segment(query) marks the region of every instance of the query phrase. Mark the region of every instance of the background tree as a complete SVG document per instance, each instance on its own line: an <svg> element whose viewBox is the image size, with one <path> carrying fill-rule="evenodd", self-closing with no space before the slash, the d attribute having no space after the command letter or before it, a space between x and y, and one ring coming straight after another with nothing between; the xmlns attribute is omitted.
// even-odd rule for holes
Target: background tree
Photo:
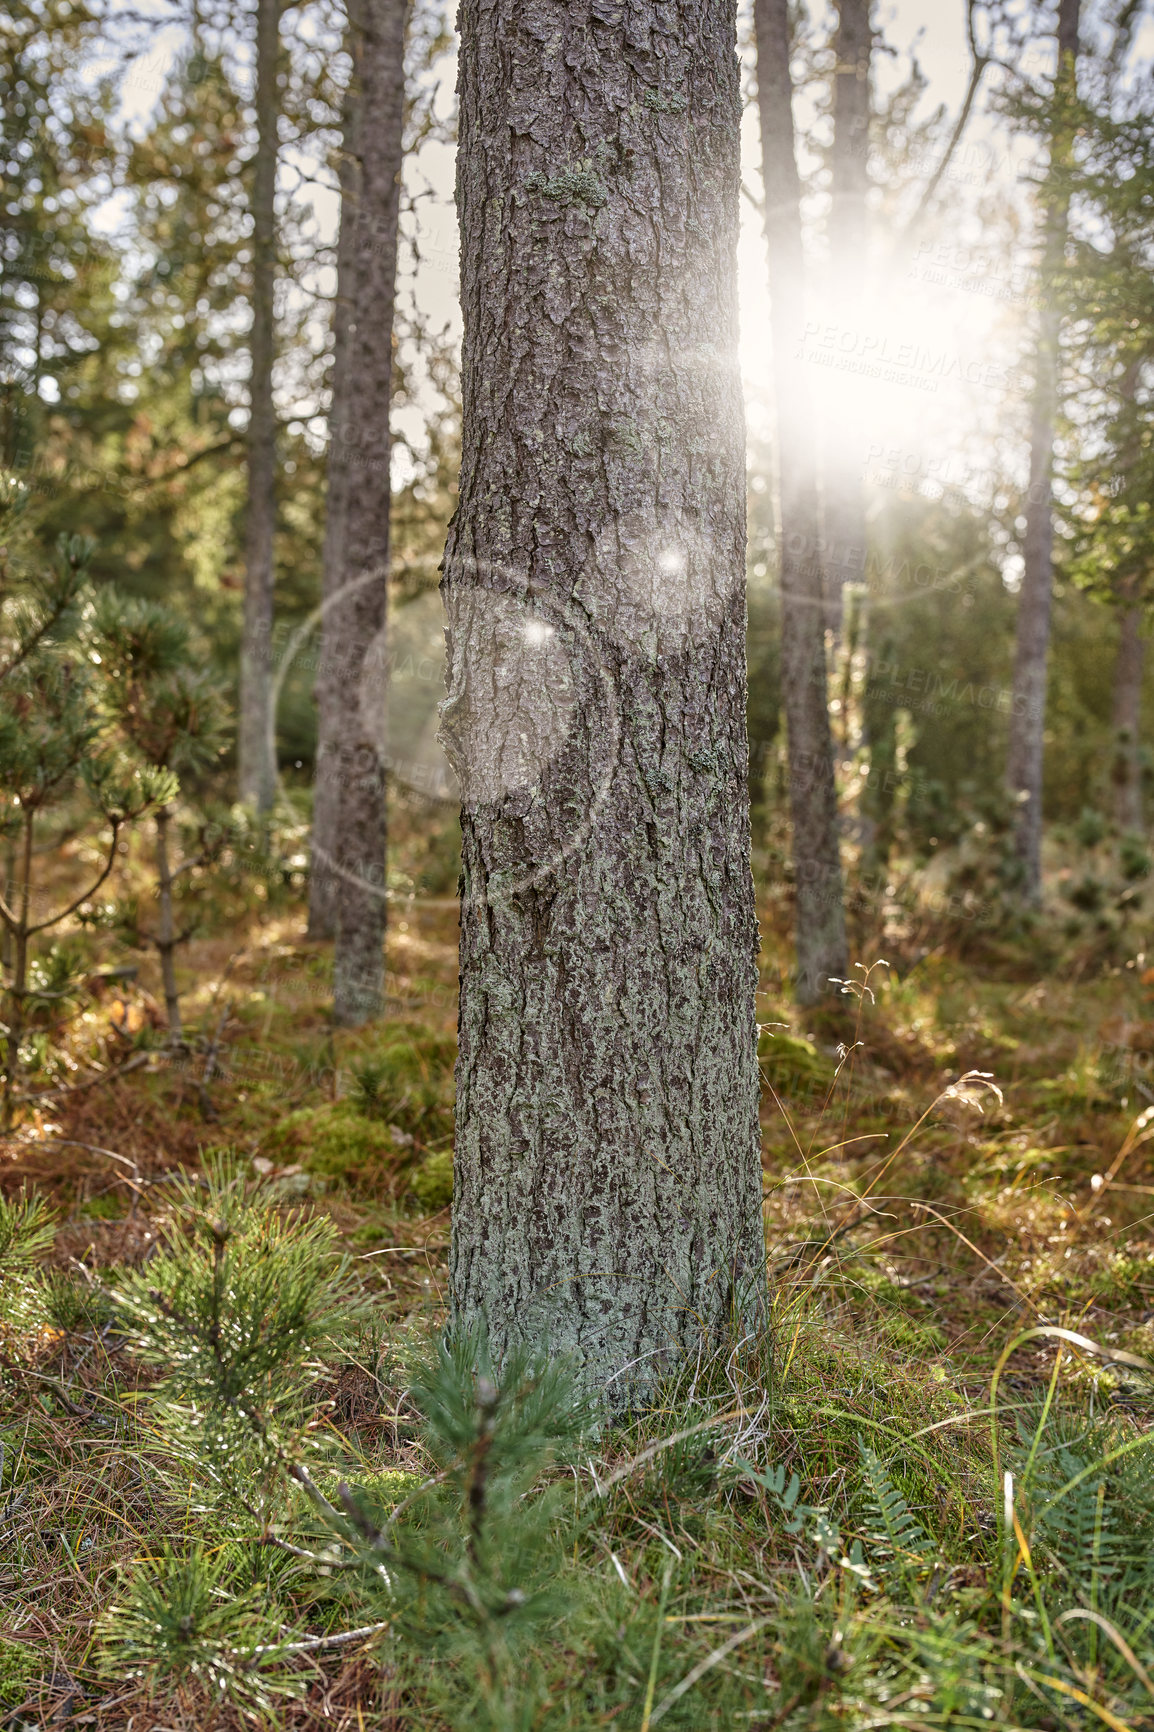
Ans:
<svg viewBox="0 0 1154 1732"><path fill-rule="evenodd" d="M69 454L60 448L56 429L103 353L121 354L112 287L118 270L114 251L90 220L117 171L118 148L107 127L111 95L107 81L76 81L71 74L96 37L97 21L87 6L73 6L62 0L16 0L0 21L0 136L4 197L0 207L0 465L33 490L39 508L69 467Z"/></svg>
<svg viewBox="0 0 1154 1732"><path fill-rule="evenodd" d="M360 143L362 30L351 13L346 26L346 42L351 64L343 101L343 127L338 166L340 210L335 270L336 280L332 314L332 367L330 393L322 577L322 605L338 592L344 576L345 506L350 478L348 431L353 431L345 409L349 379L349 329L353 314L357 252L357 211L360 189ZM338 679L334 678L332 632L327 613L322 616L321 652L315 686L317 737L310 844L308 936L319 941L334 938L337 924L338 878L335 869L339 784L333 755L338 743Z"/></svg>
<svg viewBox="0 0 1154 1732"><path fill-rule="evenodd" d="M828 220L828 302L831 318L844 329L855 329L865 308L870 272L868 214L872 47L871 0L837 0L837 26L833 40L834 65L832 99L833 133L829 155L830 205ZM861 469L860 428L854 417L835 405L826 415L822 431L823 517L826 545L826 620L836 638L841 629L845 584L861 582L866 558L866 516Z"/></svg>
<svg viewBox="0 0 1154 1732"><path fill-rule="evenodd" d="M274 335L276 272L276 184L279 138L278 68L280 44L280 0L256 0L255 152L252 160L251 317L248 443L248 494L245 539L244 625L241 658L239 728L239 785L241 798L263 812L272 805L275 789L272 645L276 503L276 416L273 393Z"/></svg>
<svg viewBox="0 0 1154 1732"><path fill-rule="evenodd" d="M777 547L781 592L781 679L787 717L792 850L796 897L797 997L806 1004L829 994L831 979L844 979L848 972L839 845L838 805L828 704L817 440L805 366L797 357L805 327L805 265L792 111L791 40L787 0L756 0L754 10L771 312L779 508Z"/></svg>
<svg viewBox="0 0 1154 1732"><path fill-rule="evenodd" d="M460 503L444 558L449 665L443 732L459 768L464 805L452 1300L460 1324L485 1324L499 1362L519 1339L577 1355L587 1383L624 1404L680 1352L723 1330L764 1282L754 1012L756 933L749 862L745 668L743 416L736 371L735 248L739 190L739 105L733 5L596 7L587 25L556 0L529 14L518 4L467 0L461 11L459 202L462 242L464 424Z"/></svg>
<svg viewBox="0 0 1154 1732"><path fill-rule="evenodd" d="M1052 502L1055 424L1059 406L1061 307L1058 283L1065 256L1069 194L1065 171L1071 143L1070 124L1077 91L1079 0L1058 0L1057 57L1050 136L1050 164L1043 199L1043 250L1040 271L1042 305L1038 319L1030 426L1029 478L1014 670L1014 702L1011 719L1006 781L1013 808L1013 836L1022 894L1028 904L1041 900L1042 784L1047 671L1053 583L1053 535Z"/></svg>
<svg viewBox="0 0 1154 1732"><path fill-rule="evenodd" d="M1154 131L1148 90L1119 91L1112 64L1125 33L1125 16L1107 50L1081 58L1083 90L1076 105L1079 150L1068 171L1072 206L1073 247L1061 308L1070 326L1076 357L1063 441L1076 455L1064 465L1064 478L1074 497L1065 501L1066 563L1077 581L1115 607L1118 624L1118 650L1113 687L1114 755L1111 776L1112 815L1121 830L1139 834L1143 826L1141 720L1144 655L1143 626L1154 587L1154 205Z"/></svg>
<svg viewBox="0 0 1154 1732"><path fill-rule="evenodd" d="M330 484L337 515L327 542L326 589L322 639L321 732L318 757L318 789L335 782L335 795L325 791L313 840L314 873L335 874L334 1016L339 1023L360 1023L383 1008L383 942L385 926L385 643L391 497L390 399L404 116L405 0L375 0L356 7L349 18L355 45L351 119L355 165L344 179L344 190L354 196L347 212L343 208L340 262L353 284L338 280L338 304L349 296L347 323L337 326L330 450ZM345 227L351 228L351 245L346 252Z"/></svg>

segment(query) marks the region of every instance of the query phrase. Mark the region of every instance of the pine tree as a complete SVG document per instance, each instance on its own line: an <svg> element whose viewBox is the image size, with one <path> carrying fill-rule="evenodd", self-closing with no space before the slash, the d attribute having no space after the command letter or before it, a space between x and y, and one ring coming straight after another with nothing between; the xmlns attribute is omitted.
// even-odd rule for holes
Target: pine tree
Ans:
<svg viewBox="0 0 1154 1732"><path fill-rule="evenodd" d="M1141 707L1145 650L1143 628L1154 589L1154 430L1149 373L1154 356L1154 262L1150 247L1154 126L1148 93L1120 94L1108 63L1087 55L1082 63L1086 88L1075 108L1080 150L1065 172L1076 217L1061 309L1077 339L1079 362L1065 417L1077 439L1076 458L1065 466L1064 480L1073 488L1074 504L1063 509L1066 563L1078 582L1116 609L1119 636L1113 693L1115 748L1110 780L1114 817L1119 829L1137 834L1143 829Z"/></svg>
<svg viewBox="0 0 1154 1732"><path fill-rule="evenodd" d="M134 941L153 945L160 961L170 1045L177 1049L185 1044L175 966L176 950L191 934L176 931L174 890L180 878L206 862L205 853L189 853L179 862L173 855L174 806L182 780L214 766L224 748L226 715L220 680L193 662L188 624L169 609L106 592L99 600L93 635L100 655L105 696L120 729L138 759L155 779L155 855L158 919L154 930L144 930L134 922Z"/></svg>
<svg viewBox="0 0 1154 1732"><path fill-rule="evenodd" d="M245 537L245 581L239 717L239 789L241 798L262 813L272 806L276 781L273 703L272 637L276 508L276 419L273 392L275 341L276 226L275 203L279 139L278 71L280 51L280 0L256 0L256 142L251 167L252 252L247 514Z"/></svg>
<svg viewBox="0 0 1154 1732"><path fill-rule="evenodd" d="M103 197L118 154L105 126L109 95L106 85L78 80L74 71L97 27L89 8L62 0L15 0L0 21L0 146L4 192L0 216L0 468L20 476L25 485L48 497L59 483L60 462L48 439L52 421L67 411L96 350L116 347L110 286L115 269L112 248L92 230L88 217L93 204Z"/></svg>
<svg viewBox="0 0 1154 1732"><path fill-rule="evenodd" d="M805 266L792 111L791 42L787 0L755 0L755 16L767 251L770 285L779 498L778 553L782 602L782 680L787 716L793 863L796 899L797 994L802 1003L812 1003L830 992L830 981L848 975L832 736L829 718L825 648L822 543L819 508L817 440L808 381L796 355L805 325Z"/></svg>
<svg viewBox="0 0 1154 1732"><path fill-rule="evenodd" d="M31 941L72 915L101 888L115 865L120 832L157 799L169 798L168 778L140 772L124 762L111 741L95 669L77 644L54 645L44 634L33 651L14 663L0 685L0 834L15 841L15 867L0 898L0 917L9 940L9 963L4 988L6 1003L6 1046L0 1128L10 1131L17 1107L29 1006L38 994L30 983ZM54 810L84 797L107 833L102 866L79 894L45 893L36 879L40 860L34 844ZM60 548L61 560L82 577L91 549L77 540Z"/></svg>
<svg viewBox="0 0 1154 1732"><path fill-rule="evenodd" d="M1044 726L1053 578L1052 494L1055 427L1060 401L1060 343L1061 309L1058 281L1065 258L1069 193L1063 175L1071 143L1070 104L1075 100L1080 0L1059 0L1053 121L1050 139L1050 167L1043 199L1043 251L1040 270L1042 305L1038 321L1031 414L1029 477L1006 783L1013 806L1013 838L1023 900L1037 904L1041 897L1042 787Z"/></svg>
<svg viewBox="0 0 1154 1732"><path fill-rule="evenodd" d="M833 135L829 158L831 204L828 222L830 316L843 332L859 326L870 267L868 217L871 65L873 42L870 0L838 0L834 40ZM827 414L822 432L823 521L827 551L826 619L836 641L842 627L844 586L863 581L866 558L866 519L857 423L838 406Z"/></svg>
<svg viewBox="0 0 1154 1732"><path fill-rule="evenodd" d="M313 873L318 878L317 927L321 922L325 879L336 878L330 904L335 918L334 1017L341 1024L360 1024L383 1008L383 944L385 924L385 640L391 495L390 394L404 111L405 0L365 0L352 13L354 88L350 94L349 145L353 163L344 173L338 307L330 447L330 509L335 513L328 527L317 775L318 803L313 828Z"/></svg>
<svg viewBox="0 0 1154 1732"><path fill-rule="evenodd" d="M749 860L745 656L743 415L736 361L735 247L739 189L739 99L733 5L595 4L587 24L557 0L534 8L466 0L461 13L459 196L462 248L464 420L460 503L444 557L449 666L442 728L463 788L463 877L451 1301L460 1324L486 1326L498 1364L525 1340L578 1356L586 1381L617 1406L636 1399L672 1358L729 1328L758 1301L764 1280L754 1002L757 938Z"/></svg>

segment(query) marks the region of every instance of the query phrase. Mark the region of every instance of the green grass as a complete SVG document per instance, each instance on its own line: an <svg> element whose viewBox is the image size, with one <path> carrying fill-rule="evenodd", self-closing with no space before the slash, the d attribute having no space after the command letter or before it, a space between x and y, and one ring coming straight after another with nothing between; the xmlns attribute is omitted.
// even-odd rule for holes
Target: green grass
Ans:
<svg viewBox="0 0 1154 1732"><path fill-rule="evenodd" d="M228 1077L208 1091L161 1071L76 1097L64 1134L135 1161L21 1145L10 1170L55 1204L56 1235L21 1253L18 1231L1 1232L7 1322L0 1328L0 1513L6 1511L0 1581L16 1642L0 1649L4 1707L35 1697L51 1709L53 1668L66 1665L88 1712L164 1725L353 1727L594 1729L652 1726L814 1732L850 1727L1143 1728L1154 1723L1153 1382L1117 1353L1154 1358L1154 1241L1149 1230L1150 1148L1115 1030L1154 1020L1154 999L1133 970L1052 982L990 977L942 955L870 978L877 1003L797 1017L763 1035L766 1237L774 1299L772 1329L686 1368L629 1422L581 1437L563 1403L502 1441L478 1519L470 1491L485 1400L467 1374L427 1371L444 1318L453 1060L451 1006L334 1039L316 1019L316 996L275 997L295 952L270 938L270 954L237 967ZM162 1290L165 1243L202 1194L172 1181L208 1147L231 1147L250 1254L288 1258L296 1232L330 1223L307 1255L333 1260L314 1285L289 1377L263 1363L257 1407L273 1421L263 1441L231 1409L220 1450L181 1418L196 1390L164 1383L183 1352L175 1324L160 1355L134 1350L135 1324L109 1292ZM426 917L409 960L397 934L390 964L399 999L454 979L453 937ZM232 1312L265 1319L292 1294L287 1263L262 1287L231 1276ZM780 1004L778 939L768 931L763 1004ZM337 1514L325 1514L286 1470L300 1461ZM474 1600L437 1579L438 1559L469 1575ZM967 1069L994 1070L1003 1100L978 1083L950 1089ZM389 1535L384 1580L370 1534ZM998 1356L1019 1337L992 1392ZM97 1212L76 1201L105 1189Z"/></svg>

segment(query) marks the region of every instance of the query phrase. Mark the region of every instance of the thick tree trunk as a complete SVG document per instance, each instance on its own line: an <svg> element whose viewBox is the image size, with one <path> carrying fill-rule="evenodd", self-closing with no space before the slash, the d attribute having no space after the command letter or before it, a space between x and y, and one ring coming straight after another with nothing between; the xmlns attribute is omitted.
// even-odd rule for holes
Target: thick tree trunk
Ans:
<svg viewBox="0 0 1154 1732"><path fill-rule="evenodd" d="M805 271L792 111L788 0L755 0L759 109L761 123L779 481L779 561L782 602L782 683L786 709L796 901L797 997L806 1004L829 993L829 980L847 975L846 939L838 840L838 816L824 646L823 581L814 417L804 366L798 357L805 321Z"/></svg>
<svg viewBox="0 0 1154 1732"><path fill-rule="evenodd" d="M1140 730L1144 645L1141 634L1143 610L1139 604L1127 600L1118 610L1119 638L1114 687L1113 722L1115 737L1115 755L1113 779L1114 820L1123 831L1139 833L1143 830L1142 785L1140 747Z"/></svg>
<svg viewBox="0 0 1154 1732"><path fill-rule="evenodd" d="M346 336L345 411L336 428L345 448L341 573L326 605L322 655L333 683L331 709L334 731L329 756L337 791L334 862L337 885L333 1015L339 1024L356 1025L381 1012L384 1000L384 939L386 919L386 641L391 486L390 401L398 221L403 144L405 0L359 0L353 23L361 32L354 294Z"/></svg>
<svg viewBox="0 0 1154 1732"><path fill-rule="evenodd" d="M1054 430L1059 401L1060 314L1054 290L1064 255L1068 198L1052 183L1046 199L1042 272L1042 305L1039 320L1031 417L1029 480L1023 557L1024 565L1019 601L1006 786L1013 805L1013 837L1023 896L1029 904L1041 901L1041 873L1043 744L1052 594L1052 487ZM1058 23L1058 85L1072 86L1076 76L1079 0L1060 0ZM1069 142L1056 132L1051 144L1051 166L1059 162Z"/></svg>
<svg viewBox="0 0 1154 1732"><path fill-rule="evenodd" d="M339 783L336 772L340 676L339 651L326 610L344 582L346 504L349 484L352 428L348 416L349 334L355 288L357 210L360 196L359 123L361 96L363 32L352 18L346 33L352 65L346 96L339 172L340 208L333 317L333 354L322 571L321 649L315 686L318 724L310 846L308 938L332 940L337 930L338 880L335 872Z"/></svg>
<svg viewBox="0 0 1154 1732"><path fill-rule="evenodd" d="M574 1355L588 1384L618 1408L638 1400L666 1364L735 1328L760 1302L764 1279L755 1010L757 934L749 860L745 657L743 412L735 351L740 108L733 0L587 0L462 0L458 201L462 238L464 424L460 503L444 558L449 662L443 733L463 784L463 875L457 1124L450 1292L458 1323L484 1326L499 1360L520 1340Z"/></svg>
<svg viewBox="0 0 1154 1732"><path fill-rule="evenodd" d="M834 131L830 155L831 203L828 226L829 250L829 313L834 324L849 331L860 328L868 270L868 165L872 39L871 0L837 0L838 22L834 43L836 61L833 94ZM863 582L866 562L866 518L861 466L860 424L835 410L823 428L823 459L826 602L826 620L836 639L841 630L844 586Z"/></svg>
<svg viewBox="0 0 1154 1732"><path fill-rule="evenodd" d="M257 0L256 79L257 144L253 172L252 307L248 449L248 493L245 550L246 565L238 740L240 798L263 813L274 803L276 777L273 716L272 643L274 564L276 433L273 394L275 255L275 192L278 146L278 108L277 75L280 0Z"/></svg>

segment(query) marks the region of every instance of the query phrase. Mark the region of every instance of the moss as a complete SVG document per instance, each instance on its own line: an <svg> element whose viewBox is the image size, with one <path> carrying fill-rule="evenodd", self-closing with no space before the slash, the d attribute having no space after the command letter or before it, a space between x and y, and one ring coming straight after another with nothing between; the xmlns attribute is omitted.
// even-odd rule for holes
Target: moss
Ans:
<svg viewBox="0 0 1154 1732"><path fill-rule="evenodd" d="M657 92L651 90L646 93L644 101L646 106L650 111L661 114L684 114L688 107L688 100L683 94L676 93L668 97L663 97Z"/></svg>
<svg viewBox="0 0 1154 1732"><path fill-rule="evenodd" d="M29 1645L0 1637L0 1705L11 1707L23 1703L33 1691L36 1682L42 1675L42 1663Z"/></svg>
<svg viewBox="0 0 1154 1732"><path fill-rule="evenodd" d="M119 1198L112 1196L93 1197L82 1204L79 1213L81 1220L100 1220L119 1219L124 1213L124 1204Z"/></svg>
<svg viewBox="0 0 1154 1732"><path fill-rule="evenodd" d="M567 207L581 205L595 210L608 202L608 191L590 159L568 166L553 177L535 173L526 178L526 187L544 198Z"/></svg>
<svg viewBox="0 0 1154 1732"><path fill-rule="evenodd" d="M351 1102L342 1101L331 1105L298 1110L280 1121L268 1141L268 1147L287 1160L298 1161L312 1173L333 1177L356 1178L366 1176L397 1164L398 1150L392 1133L387 1126L364 1116Z"/></svg>
<svg viewBox="0 0 1154 1732"><path fill-rule="evenodd" d="M451 1133L454 1095L453 1072L457 1046L452 1036L438 1035L419 1025L400 1023L391 1027L382 1043L365 1054L355 1069L351 1102L365 1117L398 1126L404 1132L424 1141Z"/></svg>
<svg viewBox="0 0 1154 1732"><path fill-rule="evenodd" d="M762 1074L778 1092L814 1092L827 1089L833 1082L835 1071L832 1062L820 1053L810 1040L781 1031L764 1030L759 1039L758 1054Z"/></svg>
<svg viewBox="0 0 1154 1732"><path fill-rule="evenodd" d="M1090 1290L1096 1299L1120 1305L1130 1305L1154 1295L1154 1255L1136 1256L1116 1253L1111 1255L1106 1265L1095 1270L1090 1280Z"/></svg>
<svg viewBox="0 0 1154 1732"><path fill-rule="evenodd" d="M453 1159L451 1150L436 1153L427 1158L415 1172L410 1182L412 1190L427 1214L437 1213L450 1205L453 1193Z"/></svg>

